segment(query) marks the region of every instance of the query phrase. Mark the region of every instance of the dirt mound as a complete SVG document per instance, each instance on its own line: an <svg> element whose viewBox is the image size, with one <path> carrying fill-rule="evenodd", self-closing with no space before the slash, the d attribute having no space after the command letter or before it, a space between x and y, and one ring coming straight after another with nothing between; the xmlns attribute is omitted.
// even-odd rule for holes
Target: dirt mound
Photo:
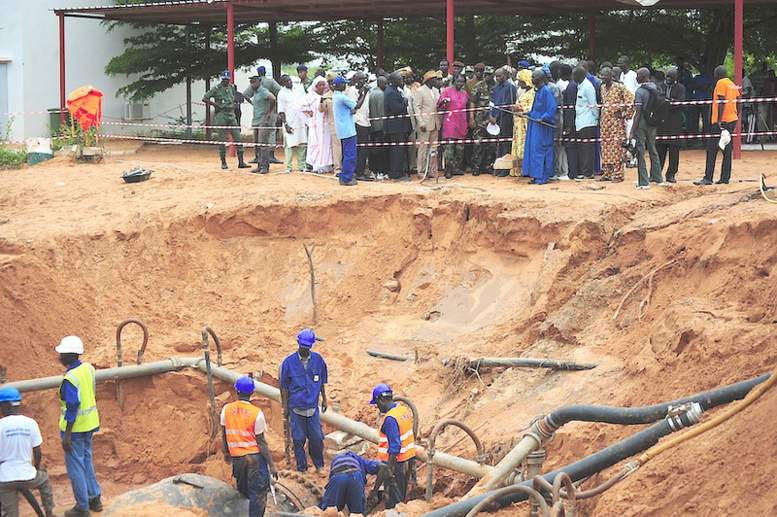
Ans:
<svg viewBox="0 0 777 517"><path fill-rule="evenodd" d="M315 348L327 359L330 375L329 393L345 415L374 426L375 409L367 404L372 385L385 380L419 407L422 437L443 417L466 421L485 442L491 464L508 451L536 415L570 403L640 406L667 401L769 372L777 362L773 323L777 320L776 253L768 243L777 226L777 215L751 182L699 189L686 180L671 188L636 192L628 181L599 191L575 182L538 188L490 177L463 177L456 184L402 185L373 184L347 190L325 177L212 173L214 152L156 146L142 149L129 164L110 158L102 165L79 165L59 159L0 176L0 324L4 330L0 356L10 381L61 374L53 347L65 334L78 333L88 345L84 358L102 368L116 365L115 328L125 317L141 318L151 331L144 361L202 354L200 327L210 325L221 339L225 365L275 385L280 362L294 350L294 334L313 320L309 268L303 245L315 243L317 333L328 339ZM730 422L658 458L602 496L583 504L586 515L719 515L735 504L750 514L774 514L777 504L763 487L777 472L769 453L776 450L773 392ZM124 381L124 411L119 406L115 382L98 386L102 430L95 440L95 464L108 496L188 470L230 481L230 468L221 461L219 437L211 439L206 382L196 371ZM575 423L563 427L548 448L547 470L567 464L627 437L639 429ZM56 426L56 394L52 391L26 395L24 412L38 419L45 433L44 457L55 482L57 501L70 498ZM551 358L598 364L597 369L577 372L500 368L464 373L442 365L440 360L466 356ZM468 477L435 469L436 498L459 498L473 483ZM284 464L281 420L277 405L258 398L271 427L268 439L276 461ZM474 448L464 434L451 429L438 438L437 449L474 459ZM753 178L773 157L767 153L747 153L735 166L735 178ZM122 336L125 365L133 362L141 339L139 329L128 325ZM118 176L137 164L157 169L149 182L124 185ZM685 178L696 179L704 161L701 152L683 152ZM367 356L366 348L413 356L419 359L397 363ZM230 386L216 382L217 406L231 399ZM432 507L413 500L406 510L416 516Z"/></svg>

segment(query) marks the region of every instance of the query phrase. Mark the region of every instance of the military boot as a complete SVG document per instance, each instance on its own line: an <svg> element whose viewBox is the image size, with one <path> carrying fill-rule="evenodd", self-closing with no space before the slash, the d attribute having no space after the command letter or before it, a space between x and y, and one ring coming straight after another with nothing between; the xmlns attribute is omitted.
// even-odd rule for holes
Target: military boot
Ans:
<svg viewBox="0 0 777 517"><path fill-rule="evenodd" d="M242 151L237 152L239 162L238 163L238 168L241 169L247 168L251 168L252 167L248 164L244 162L244 155Z"/></svg>

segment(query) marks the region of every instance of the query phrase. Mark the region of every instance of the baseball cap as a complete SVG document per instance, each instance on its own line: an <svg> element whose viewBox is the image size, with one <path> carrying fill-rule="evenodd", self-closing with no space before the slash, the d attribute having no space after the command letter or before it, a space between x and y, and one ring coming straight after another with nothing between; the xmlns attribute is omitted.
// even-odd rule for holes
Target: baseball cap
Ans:
<svg viewBox="0 0 777 517"><path fill-rule="evenodd" d="M348 84L349 82L346 78L341 76L336 76L338 77L334 78L333 83L335 85L344 84Z"/></svg>

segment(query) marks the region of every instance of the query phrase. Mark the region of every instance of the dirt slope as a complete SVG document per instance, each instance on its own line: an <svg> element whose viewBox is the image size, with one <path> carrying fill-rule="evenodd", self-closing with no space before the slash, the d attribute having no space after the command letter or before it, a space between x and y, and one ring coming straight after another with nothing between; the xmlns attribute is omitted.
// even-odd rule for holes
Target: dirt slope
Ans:
<svg viewBox="0 0 777 517"><path fill-rule="evenodd" d="M422 437L442 418L457 418L470 424L485 442L492 465L511 447L536 415L570 403L640 406L670 400L760 375L777 365L774 324L777 319L777 256L773 244L777 214L749 181L700 189L689 182L700 177L704 159L700 151L682 152L680 184L636 192L631 181L597 190L575 181L539 188L511 179L465 177L454 183L421 185L369 184L345 190L329 178L282 174L265 176L214 172L214 150L157 146L99 165L80 165L61 158L19 171L0 171L0 359L11 381L60 373L53 347L68 332L83 336L88 348L84 358L103 368L116 365L114 329L121 320L133 316L147 323L151 335L144 361L201 354L200 327L212 326L223 343L225 366L244 372L258 372L272 385L283 357L292 352L295 332L312 322L309 270L303 244L317 243L314 253L318 310L317 332L328 339L316 347L330 365L330 393L345 415L374 425L375 409L367 404L372 385L383 380L414 400L421 413ZM605 494L582 505L583 516L773 515L777 507L769 482L776 476L775 393L771 393L733 420L698 439L661 456ZM108 496L181 472L201 472L229 481L230 471L217 454L218 440L209 440L208 391L200 373L183 372L124 382L125 410L119 409L115 383L98 387L103 429L96 441L96 465ZM549 448L548 470L584 457L641 429L574 423L562 428ZM475 377L441 365L442 358L520 356L598 363L597 369L581 372L510 369L483 370ZM72 501L56 434L56 395L53 391L27 395L24 411L40 420L46 439L43 452L56 485L57 501ZM749 153L735 165L734 178L752 180L776 158L773 152ZM472 483L466 477L436 470L436 491L455 500ZM269 440L277 460L283 463L282 429L277 408L259 399L271 425ZM438 448L474 458L473 446L451 429L438 440ZM151 181L127 186L117 176L137 164L156 169ZM122 337L125 364L134 361L141 333L130 325ZM366 348L419 356L419 361L392 362L366 356ZM230 399L229 386L217 382L218 405ZM419 514L429 507L413 501L408 513Z"/></svg>

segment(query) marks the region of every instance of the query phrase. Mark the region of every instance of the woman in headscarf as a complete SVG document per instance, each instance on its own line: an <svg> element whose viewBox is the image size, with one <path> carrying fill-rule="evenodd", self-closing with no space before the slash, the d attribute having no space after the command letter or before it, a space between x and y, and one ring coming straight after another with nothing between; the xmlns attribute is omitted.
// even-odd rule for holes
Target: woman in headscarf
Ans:
<svg viewBox="0 0 777 517"><path fill-rule="evenodd" d="M316 76L305 98L301 100L301 110L308 118L307 123L309 128L308 135L307 161L316 173L332 172L333 163L332 144L328 112L319 110L319 106L322 102L322 96L328 86L324 77Z"/></svg>
<svg viewBox="0 0 777 517"><path fill-rule="evenodd" d="M457 75L453 80L453 85L444 89L441 93L437 106L443 117L442 136L443 140L449 140L453 141L465 139L468 131L468 122L466 109L470 98L464 88L466 78L462 75ZM463 175L464 163L464 143L446 143L444 147L445 165L445 177L450 180L453 175Z"/></svg>
<svg viewBox="0 0 777 517"><path fill-rule="evenodd" d="M532 83L532 71L528 69L523 69L518 72L517 78L519 85L523 92L518 98L514 118L514 125L512 149L512 155L516 158L515 165L511 170L510 175L516 177L522 175L522 166L518 161L523 159L527 126L527 120L517 114L531 111L535 95L535 90Z"/></svg>

